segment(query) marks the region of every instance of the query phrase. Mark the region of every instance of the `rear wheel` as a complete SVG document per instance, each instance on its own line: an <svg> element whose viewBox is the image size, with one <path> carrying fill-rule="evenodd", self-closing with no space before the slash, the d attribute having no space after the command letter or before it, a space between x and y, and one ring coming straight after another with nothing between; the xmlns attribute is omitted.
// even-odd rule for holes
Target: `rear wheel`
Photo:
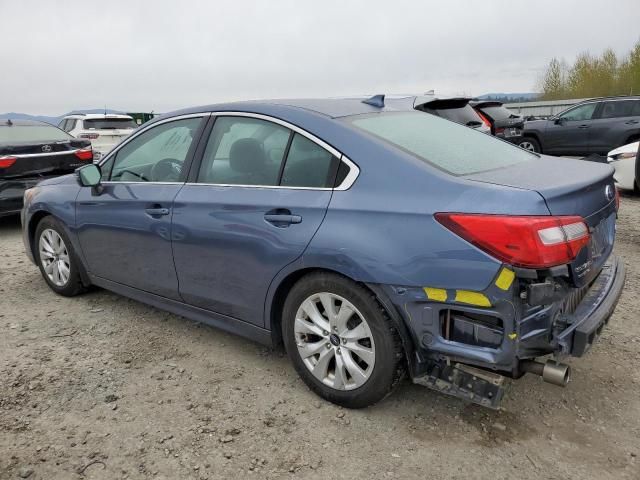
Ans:
<svg viewBox="0 0 640 480"><path fill-rule="evenodd" d="M288 296L283 309L283 333L286 349L298 373L309 387L320 396L336 404L350 408L362 408L376 403L393 391L404 374L403 354L399 335L385 311L370 292L360 285L338 275L327 273L308 274L295 284Z"/></svg>
<svg viewBox="0 0 640 480"><path fill-rule="evenodd" d="M541 152L541 148L539 143L535 138L529 137L524 137L517 145L526 150L539 153Z"/></svg>
<svg viewBox="0 0 640 480"><path fill-rule="evenodd" d="M70 241L60 222L54 218L49 216L41 220L36 229L35 236L35 257L43 277L51 289L62 296L74 296L85 291L78 269L79 265Z"/></svg>

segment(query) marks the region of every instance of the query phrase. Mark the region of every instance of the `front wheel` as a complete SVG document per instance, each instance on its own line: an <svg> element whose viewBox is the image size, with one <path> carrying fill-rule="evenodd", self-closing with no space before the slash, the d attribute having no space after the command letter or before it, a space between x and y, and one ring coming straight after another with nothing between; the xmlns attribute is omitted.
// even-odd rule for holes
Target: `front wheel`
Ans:
<svg viewBox="0 0 640 480"><path fill-rule="evenodd" d="M524 137L518 144L518 146L526 150L533 152L539 153L541 152L541 148L539 142L535 139L531 137Z"/></svg>
<svg viewBox="0 0 640 480"><path fill-rule="evenodd" d="M36 229L35 235L36 257L39 268L43 277L51 289L62 296L75 296L85 290L81 280L78 263L70 241L60 222L54 218L49 216L41 220Z"/></svg>
<svg viewBox="0 0 640 480"><path fill-rule="evenodd" d="M327 273L317 273L303 277L291 290L286 300L283 311L283 335L286 348L296 370L311 390L327 400L348 408L362 408L376 403L393 391L404 374L404 358L399 335L391 320L372 294L362 286L338 275Z"/></svg>

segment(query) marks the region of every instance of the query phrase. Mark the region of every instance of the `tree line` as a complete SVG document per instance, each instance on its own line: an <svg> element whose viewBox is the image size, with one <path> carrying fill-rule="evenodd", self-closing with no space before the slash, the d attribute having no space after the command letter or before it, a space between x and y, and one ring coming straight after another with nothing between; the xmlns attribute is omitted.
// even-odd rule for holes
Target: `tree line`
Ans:
<svg viewBox="0 0 640 480"><path fill-rule="evenodd" d="M564 59L553 58L547 67L541 81L540 90L541 94L540 99L547 100L604 96L640 94L640 40L628 54L620 58L610 49L605 50L599 57L586 52L579 55L570 67Z"/></svg>

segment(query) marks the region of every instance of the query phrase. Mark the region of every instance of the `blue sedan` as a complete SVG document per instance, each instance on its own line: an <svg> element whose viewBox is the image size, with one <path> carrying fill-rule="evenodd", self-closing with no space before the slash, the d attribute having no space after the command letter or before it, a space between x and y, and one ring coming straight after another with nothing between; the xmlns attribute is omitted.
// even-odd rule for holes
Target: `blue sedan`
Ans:
<svg viewBox="0 0 640 480"><path fill-rule="evenodd" d="M416 383L490 407L498 407L508 380L531 372L556 385L567 385L571 372L561 359L586 353L612 314L624 283L624 267L612 252L618 201L610 165L540 156L457 124L378 97L372 100L352 99L242 102L193 108L168 114L144 125L97 164L82 167L74 174L47 180L26 192L22 218L25 249L53 291L64 296L78 295L93 285L267 344L285 347L298 373L312 390L331 402L353 408L369 406L387 396L406 374ZM552 355L545 364L537 358Z"/></svg>

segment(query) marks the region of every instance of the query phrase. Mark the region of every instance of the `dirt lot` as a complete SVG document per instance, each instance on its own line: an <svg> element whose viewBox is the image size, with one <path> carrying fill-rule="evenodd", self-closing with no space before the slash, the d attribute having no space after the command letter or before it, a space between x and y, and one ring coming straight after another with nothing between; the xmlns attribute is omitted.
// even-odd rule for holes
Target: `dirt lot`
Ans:
<svg viewBox="0 0 640 480"><path fill-rule="evenodd" d="M404 478L579 479L640 478L640 301L640 198L623 197L616 252L623 256L629 269L626 290L614 316L599 343L585 358L573 361L574 379L566 390L546 384L531 375L514 384L500 412L489 411L405 382L395 394L372 409L347 411L317 399L298 378L287 359L256 344L101 290L71 299L56 296L46 286L37 269L24 257L18 219L0 219L0 479L85 479L154 478L162 479L277 478Z"/></svg>

